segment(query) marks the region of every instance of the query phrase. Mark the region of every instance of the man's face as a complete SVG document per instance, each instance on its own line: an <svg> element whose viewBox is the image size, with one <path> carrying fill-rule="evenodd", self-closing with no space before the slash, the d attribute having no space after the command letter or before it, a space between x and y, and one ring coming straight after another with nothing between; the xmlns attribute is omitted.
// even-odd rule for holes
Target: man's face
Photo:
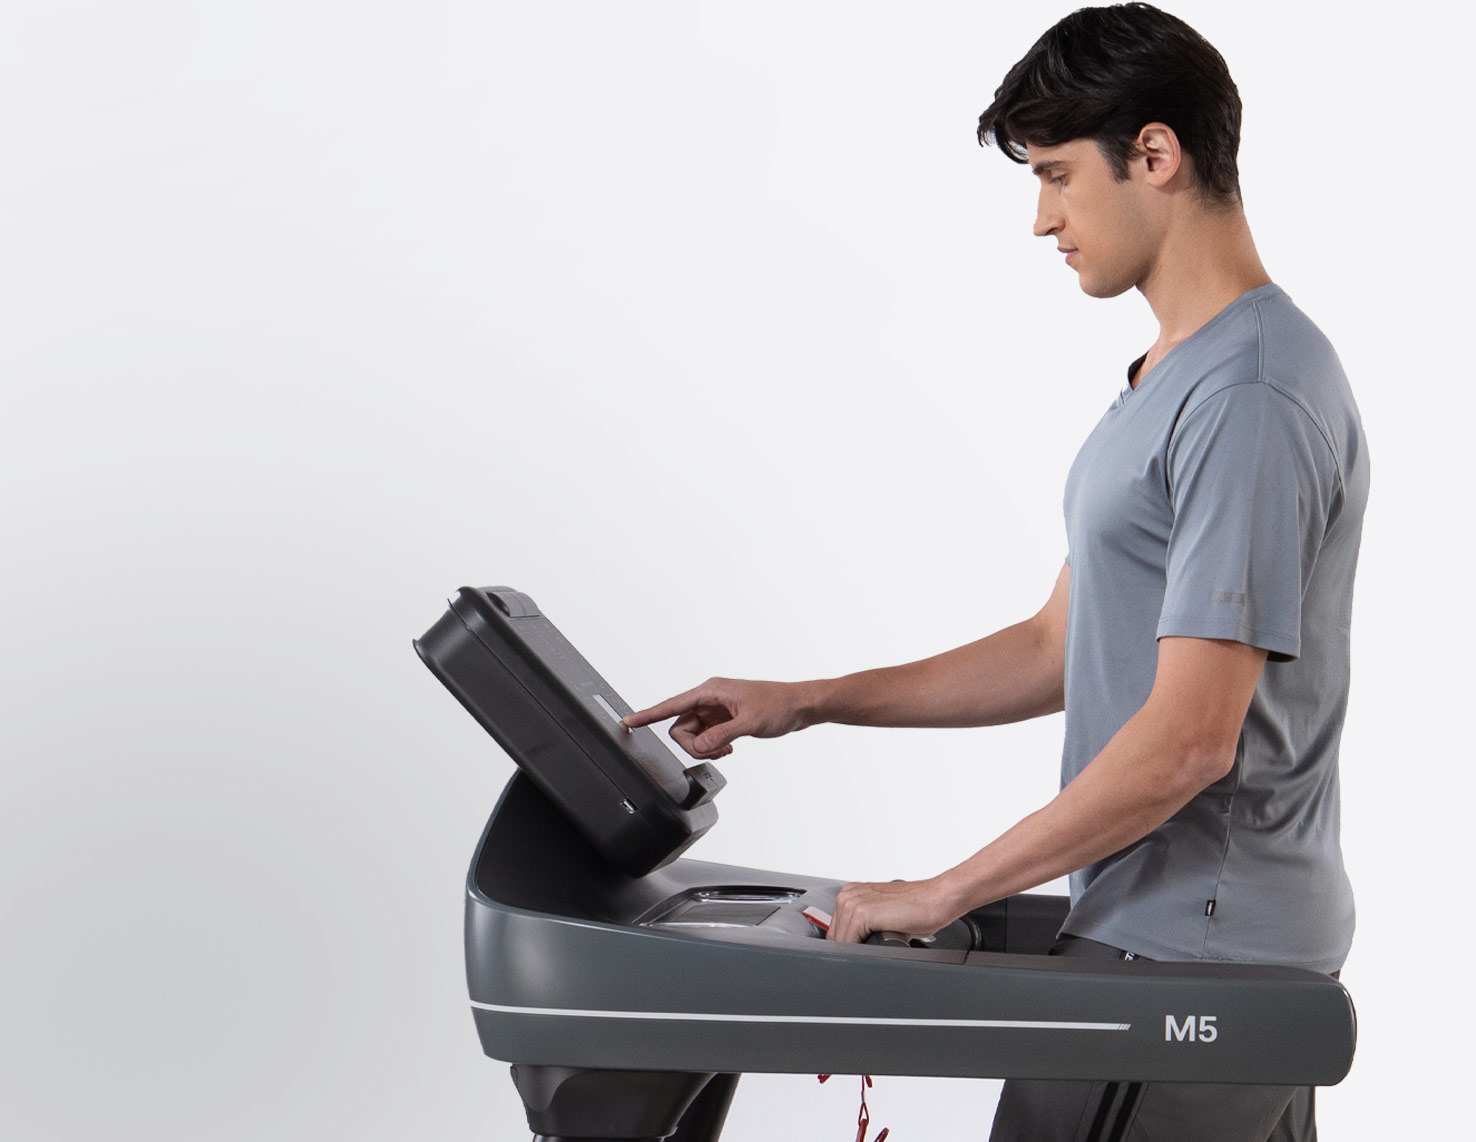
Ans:
<svg viewBox="0 0 1476 1142"><path fill-rule="evenodd" d="M1151 206L1145 194L1145 165L1142 159L1131 161L1127 180L1116 180L1108 163L1093 141L1081 138L1055 147L1027 146L1028 160L1041 185L1034 234L1056 238L1057 247L1066 254L1067 265L1078 272L1081 290L1094 297L1114 297L1141 283L1151 272L1157 255L1155 227L1151 225Z"/></svg>

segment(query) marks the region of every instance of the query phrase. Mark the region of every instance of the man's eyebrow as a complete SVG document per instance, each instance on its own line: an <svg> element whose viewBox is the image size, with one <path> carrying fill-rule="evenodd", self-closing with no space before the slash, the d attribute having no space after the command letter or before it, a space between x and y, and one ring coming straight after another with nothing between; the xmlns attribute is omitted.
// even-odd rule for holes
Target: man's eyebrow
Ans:
<svg viewBox="0 0 1476 1142"><path fill-rule="evenodd" d="M1038 177L1052 168L1068 166L1067 160L1060 158L1053 158L1040 161L1032 165L1031 172Z"/></svg>

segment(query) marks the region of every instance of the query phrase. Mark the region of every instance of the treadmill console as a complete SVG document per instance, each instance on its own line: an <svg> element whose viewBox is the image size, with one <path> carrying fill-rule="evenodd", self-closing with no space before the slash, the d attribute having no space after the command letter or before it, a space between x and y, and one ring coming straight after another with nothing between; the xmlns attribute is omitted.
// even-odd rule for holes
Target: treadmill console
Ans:
<svg viewBox="0 0 1476 1142"><path fill-rule="evenodd" d="M445 615L414 643L422 660L607 861L630 875L641 876L670 862L710 828L718 816L712 800L726 782L709 762L685 767L648 726L629 731L618 723L632 709L538 609L531 597L506 587L462 587Z"/></svg>

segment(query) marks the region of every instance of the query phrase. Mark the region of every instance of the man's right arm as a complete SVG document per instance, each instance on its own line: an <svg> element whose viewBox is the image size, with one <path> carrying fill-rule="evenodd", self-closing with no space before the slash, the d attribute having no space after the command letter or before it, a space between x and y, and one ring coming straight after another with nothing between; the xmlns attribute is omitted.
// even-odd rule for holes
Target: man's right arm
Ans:
<svg viewBox="0 0 1476 1142"><path fill-rule="evenodd" d="M674 717L671 737L693 757L705 760L726 756L739 736L774 737L823 722L890 727L959 727L1004 724L1057 712L1064 708L1064 660L1070 569L1065 565L1045 606L1029 619L970 644L913 663L855 673L840 678L793 683L764 682L718 678L622 720L631 728Z"/></svg>

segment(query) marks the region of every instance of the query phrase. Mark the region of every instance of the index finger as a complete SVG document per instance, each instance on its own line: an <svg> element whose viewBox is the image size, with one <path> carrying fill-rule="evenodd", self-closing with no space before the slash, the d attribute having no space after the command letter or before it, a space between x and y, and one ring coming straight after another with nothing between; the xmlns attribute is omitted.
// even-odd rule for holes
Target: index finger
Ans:
<svg viewBox="0 0 1476 1142"><path fill-rule="evenodd" d="M677 695L649 708L626 715L619 721L627 730L637 728L680 715L696 704L694 700L697 690L693 689Z"/></svg>

